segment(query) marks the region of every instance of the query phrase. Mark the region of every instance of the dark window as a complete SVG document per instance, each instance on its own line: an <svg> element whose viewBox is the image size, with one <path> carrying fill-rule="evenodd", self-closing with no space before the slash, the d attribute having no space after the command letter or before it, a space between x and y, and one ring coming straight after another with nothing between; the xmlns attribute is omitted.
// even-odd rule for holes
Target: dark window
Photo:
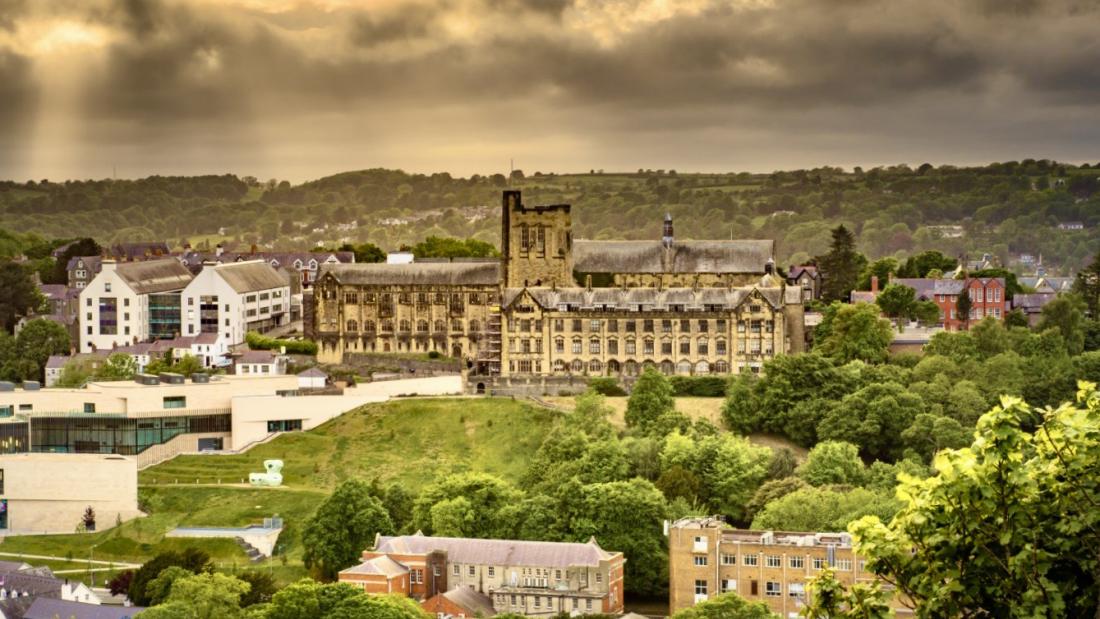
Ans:
<svg viewBox="0 0 1100 619"><path fill-rule="evenodd" d="M186 408L186 396L165 396L163 399L163 406L165 409Z"/></svg>

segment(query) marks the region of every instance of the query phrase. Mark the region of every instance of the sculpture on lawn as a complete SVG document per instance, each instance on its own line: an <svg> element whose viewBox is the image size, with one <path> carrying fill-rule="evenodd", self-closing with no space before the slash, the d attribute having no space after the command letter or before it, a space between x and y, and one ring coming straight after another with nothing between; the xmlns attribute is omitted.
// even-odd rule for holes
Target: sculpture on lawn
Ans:
<svg viewBox="0 0 1100 619"><path fill-rule="evenodd" d="M250 473L249 478L250 484L254 486L263 486L274 487L281 486L283 478L281 471L284 465L283 461L279 460L264 460L264 466L267 473Z"/></svg>

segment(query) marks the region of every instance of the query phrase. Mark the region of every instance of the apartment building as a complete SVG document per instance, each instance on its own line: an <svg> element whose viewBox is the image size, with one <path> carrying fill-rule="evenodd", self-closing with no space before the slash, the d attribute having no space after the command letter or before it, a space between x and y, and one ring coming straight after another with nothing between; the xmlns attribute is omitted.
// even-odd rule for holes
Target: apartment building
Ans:
<svg viewBox="0 0 1100 619"><path fill-rule="evenodd" d="M731 527L718 517L695 517L678 520L668 527L670 613L674 613L726 592L733 592L750 601L766 603L772 611L784 618L796 619L809 598L808 584L823 568L832 567L838 580L845 585L874 581L877 577L865 570L865 561L856 554L849 533L816 533L739 530ZM912 610L896 599L890 603L899 616L911 616Z"/></svg>
<svg viewBox="0 0 1100 619"><path fill-rule="evenodd" d="M1011 309L1004 278L931 279L927 278L893 278L890 283L904 285L914 289L918 300L931 300L940 308L940 321L945 329L953 331L965 328L971 323L979 321L987 317L1003 320L1007 312ZM967 294L972 302L968 316L959 316L957 310L958 299L963 294Z"/></svg>
<svg viewBox="0 0 1100 619"><path fill-rule="evenodd" d="M180 294L192 280L192 274L173 258L120 263L109 260L102 261L100 272L80 292L78 317L80 325L80 352L90 352L151 340L176 337L180 331Z"/></svg>
<svg viewBox="0 0 1100 619"><path fill-rule="evenodd" d="M227 354L230 347L243 342L248 331L265 332L289 322L290 306L290 286L288 280L262 259L207 266L197 274L181 295L181 321L184 336L196 336L202 334L216 334L212 356L214 365L228 364Z"/></svg>
<svg viewBox="0 0 1100 619"><path fill-rule="evenodd" d="M435 607L443 602L436 596L457 589L468 589L496 611L535 616L562 613L582 615L597 613L617 614L623 612L624 560L622 552L604 551L593 538L586 543L573 543L433 537L418 534L394 537L378 536L373 549L363 551L361 564L341 571L339 580L373 593L401 593Z"/></svg>

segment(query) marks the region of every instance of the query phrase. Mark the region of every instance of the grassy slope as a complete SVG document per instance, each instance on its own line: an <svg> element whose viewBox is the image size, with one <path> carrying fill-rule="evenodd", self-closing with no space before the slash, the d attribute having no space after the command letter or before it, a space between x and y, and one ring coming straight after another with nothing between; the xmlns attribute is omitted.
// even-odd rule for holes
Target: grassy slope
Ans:
<svg viewBox="0 0 1100 619"><path fill-rule="evenodd" d="M164 534L176 526L243 526L275 514L284 517L290 529L297 529L338 481L351 477L401 482L414 491L439 474L469 470L490 473L515 482L519 477L550 427L554 412L508 399L410 399L363 407L312 431L285 435L240 456L183 456L139 473L141 499L150 517L127 522L117 529L93 534L7 537L0 546L0 551L86 558L91 548L94 559L141 562L162 551L193 546L206 550L223 570L246 566L246 558L231 539L164 538ZM229 484L263 469L262 460L281 457L286 463L284 488L261 489ZM264 564L284 583L305 575L300 563L301 546L293 545L287 563Z"/></svg>

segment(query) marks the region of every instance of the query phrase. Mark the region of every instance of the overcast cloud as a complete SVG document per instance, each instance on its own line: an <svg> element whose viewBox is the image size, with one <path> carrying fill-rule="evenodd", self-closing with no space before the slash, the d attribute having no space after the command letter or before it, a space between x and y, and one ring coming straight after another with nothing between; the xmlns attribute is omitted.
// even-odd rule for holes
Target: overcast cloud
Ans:
<svg viewBox="0 0 1100 619"><path fill-rule="evenodd" d="M527 172L667 168L718 171L932 162L969 163L1037 157L1096 162L1100 156L1100 3L1088 0L332 0L0 0L0 178L101 178L117 167L120 176L222 172L302 180L349 169L380 166L464 174L506 171L510 157Z"/></svg>

